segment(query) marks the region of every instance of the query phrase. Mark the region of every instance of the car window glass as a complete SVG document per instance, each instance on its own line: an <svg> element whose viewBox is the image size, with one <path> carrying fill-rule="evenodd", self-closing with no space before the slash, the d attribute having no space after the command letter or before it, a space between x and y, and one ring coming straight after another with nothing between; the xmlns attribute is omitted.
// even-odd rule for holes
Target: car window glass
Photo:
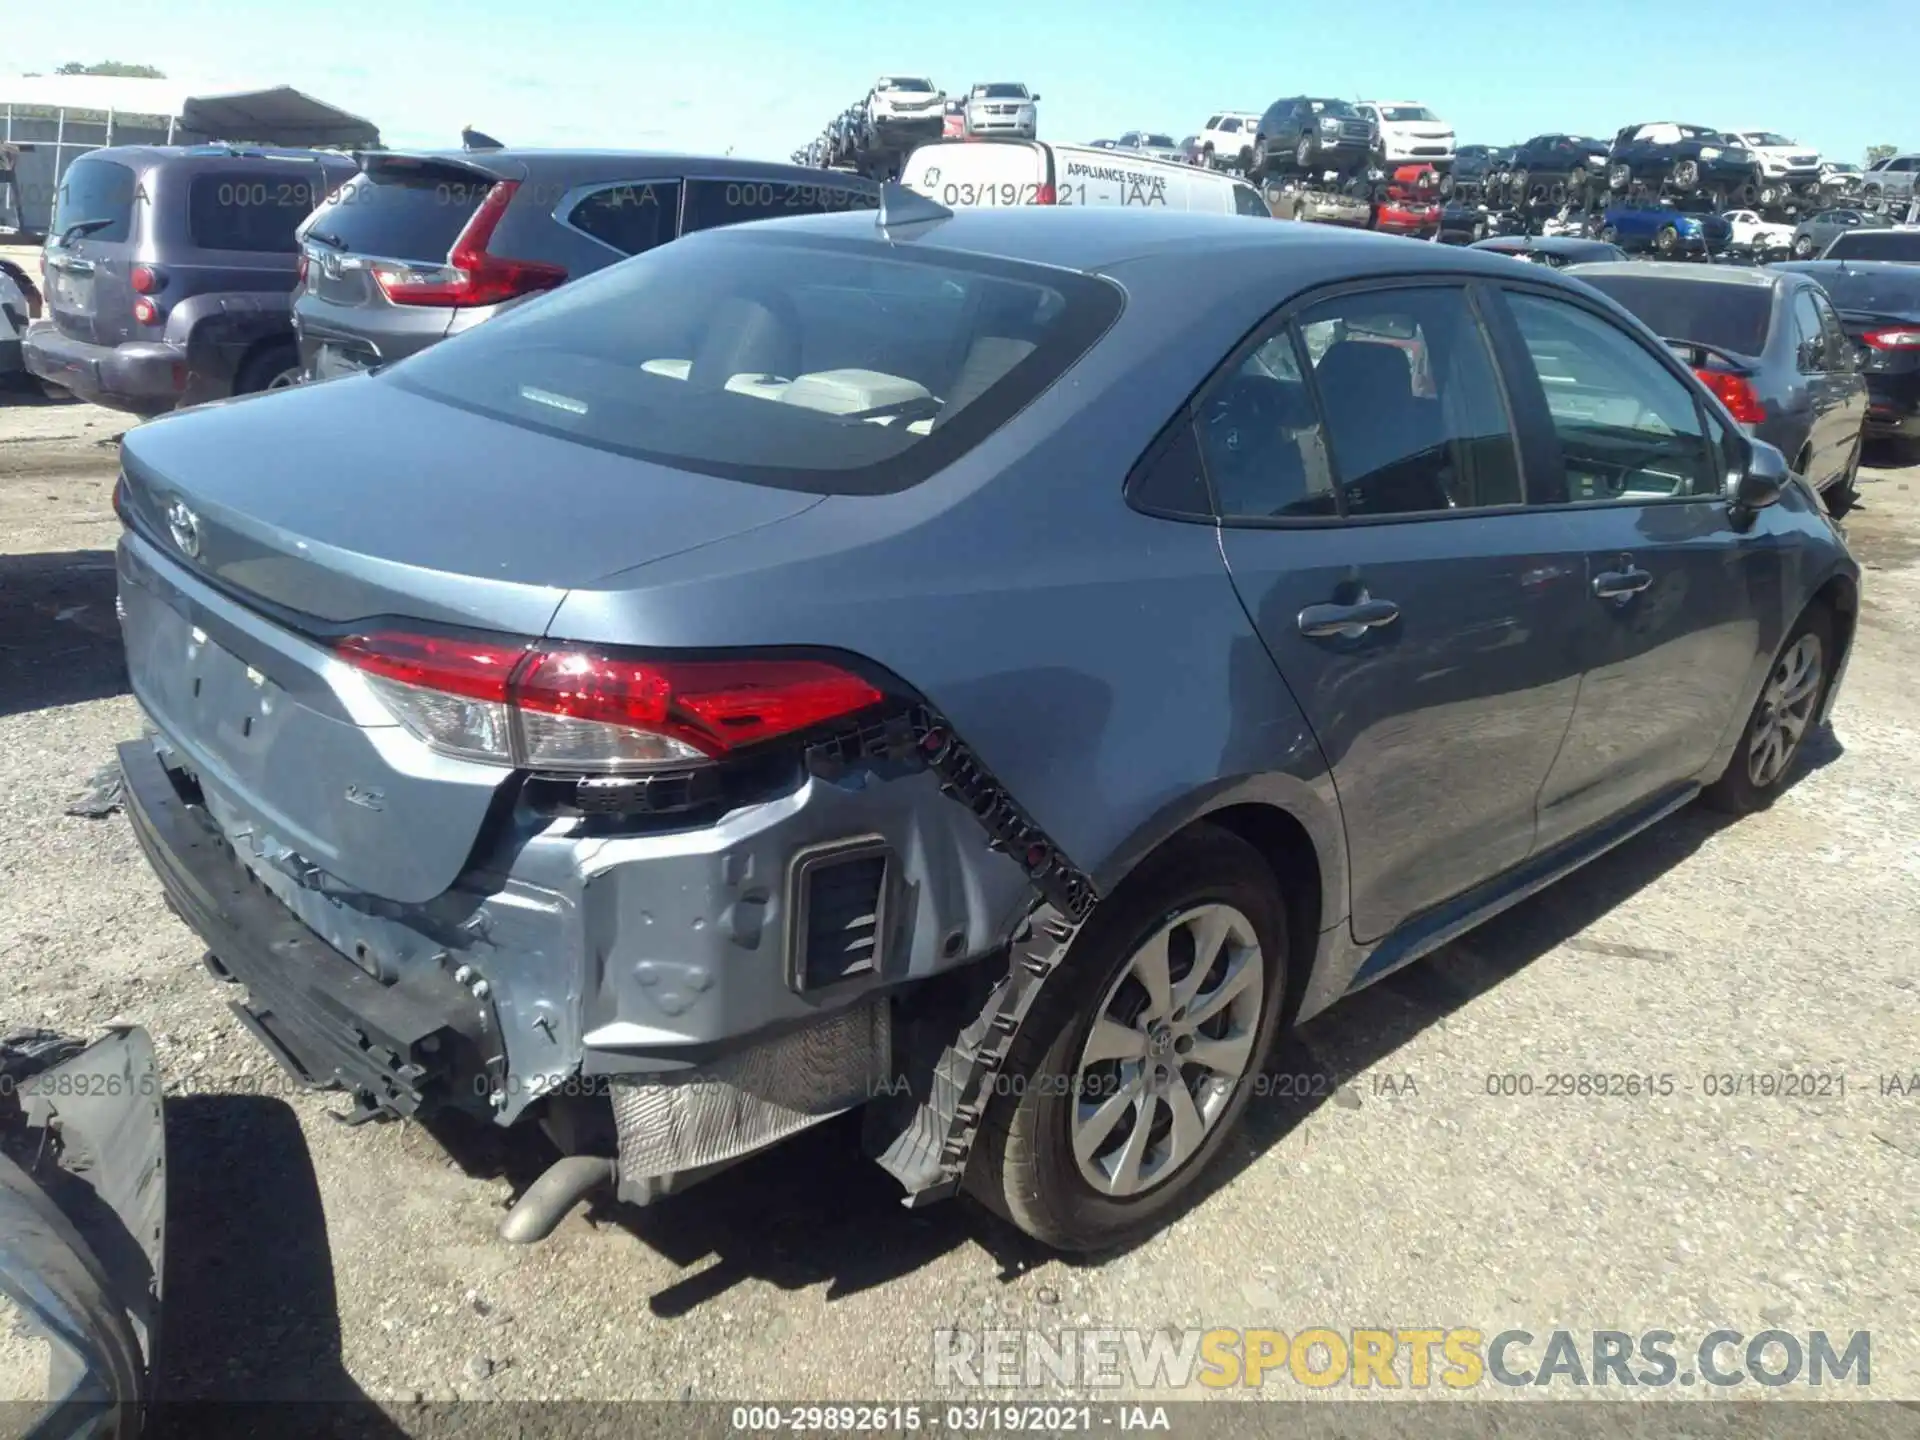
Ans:
<svg viewBox="0 0 1920 1440"><path fill-rule="evenodd" d="M68 167L57 190L48 234L57 238L76 225L97 221L105 223L85 225L83 236L96 241L115 243L128 240L137 189L135 171L114 161L82 157Z"/></svg>
<svg viewBox="0 0 1920 1440"><path fill-rule="evenodd" d="M1569 302L1516 291L1506 298L1541 386L1564 463L1568 501L1612 500L1638 504L1653 498L1719 495L1723 467L1702 427L1701 412L1692 391L1621 327Z"/></svg>
<svg viewBox="0 0 1920 1440"><path fill-rule="evenodd" d="M629 256L640 254L674 237L680 190L679 181L647 181L613 185L596 190L579 200L567 214L567 223Z"/></svg>
<svg viewBox="0 0 1920 1440"><path fill-rule="evenodd" d="M1811 294L1814 306L1819 315L1830 368L1840 368L1840 361L1851 354L1853 347L1840 322L1837 313L1825 295L1813 290Z"/></svg>
<svg viewBox="0 0 1920 1440"><path fill-rule="evenodd" d="M313 209L318 181L315 173L224 171L195 175L189 184L188 225L192 244L201 249L294 253L296 227Z"/></svg>
<svg viewBox="0 0 1920 1440"><path fill-rule="evenodd" d="M1298 357L1286 335L1270 338L1208 396L1200 411L1202 445L1223 517L1413 515L1521 502L1522 494L1512 435L1487 343L1460 289L1434 287L1341 297L1315 306L1300 317L1297 333L1312 373L1304 385Z"/></svg>
<svg viewBox="0 0 1920 1440"><path fill-rule="evenodd" d="M750 177L729 179L687 179L682 233L757 220L878 207L877 192L869 189L783 180L756 180Z"/></svg>
<svg viewBox="0 0 1920 1440"><path fill-rule="evenodd" d="M1236 214L1267 218L1272 218L1272 212L1266 203L1252 187L1237 183L1233 188Z"/></svg>
<svg viewBox="0 0 1920 1440"><path fill-rule="evenodd" d="M1798 368L1804 373L1814 373L1826 369L1825 338L1818 311L1814 304L1811 291L1804 286L1794 292L1791 309L1792 319L1795 335L1795 352Z"/></svg>
<svg viewBox="0 0 1920 1440"><path fill-rule="evenodd" d="M1241 122L1237 119L1230 118L1220 122L1218 128L1225 133L1237 133L1241 127Z"/></svg>
<svg viewBox="0 0 1920 1440"><path fill-rule="evenodd" d="M1303 333L1318 334L1309 351L1335 473L1341 486L1344 512L1354 516L1413 513L1518 504L1523 496L1511 426L1487 341L1461 289L1433 287L1346 296L1320 303L1299 317Z"/></svg>

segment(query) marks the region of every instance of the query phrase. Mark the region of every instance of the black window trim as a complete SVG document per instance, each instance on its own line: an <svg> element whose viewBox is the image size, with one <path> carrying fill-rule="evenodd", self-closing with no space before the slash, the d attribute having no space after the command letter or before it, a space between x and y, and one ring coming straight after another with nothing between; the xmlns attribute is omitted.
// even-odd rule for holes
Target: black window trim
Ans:
<svg viewBox="0 0 1920 1440"><path fill-rule="evenodd" d="M551 219L569 232L600 246L621 259L632 258L630 253L573 223L571 217L577 208L595 195L607 190L657 184L671 184L677 187L672 232L658 243L664 244L679 237L685 192L684 183L687 177L678 171L660 174L614 180L582 182L563 193L550 214Z"/></svg>
<svg viewBox="0 0 1920 1440"><path fill-rule="evenodd" d="M1488 288L1496 293L1503 327L1511 327L1510 342L1518 351L1508 356L1508 363L1522 366L1521 375L1533 377L1531 386L1525 386L1529 408L1538 407L1530 422L1547 430L1540 438L1559 450L1544 394L1515 319L1504 303L1508 293L1523 293L1572 305L1615 327L1678 380L1692 396L1702 440L1732 468L1745 465L1750 457L1746 433L1682 361L1656 337L1651 344L1639 333L1643 326L1629 315L1630 325L1605 306L1569 289L1502 278ZM1630 499L1573 500L1564 498L1530 501L1529 508L1556 512L1702 504L1727 505L1727 474L1723 474L1721 489L1709 494L1676 496L1637 496ZM1713 434L1715 426L1734 442L1740 453L1728 456ZM1565 496L1564 467L1555 478L1555 493Z"/></svg>
<svg viewBox="0 0 1920 1440"><path fill-rule="evenodd" d="M1478 297L1486 278L1470 272L1430 271L1332 282L1293 296L1262 319L1196 389L1180 410L1186 424L1197 426L1198 410L1208 393L1236 372L1251 354L1286 329L1322 435L1338 513L1330 516L1226 516L1220 513L1217 488L1206 465L1205 444L1197 446L1214 509L1213 524L1230 529L1317 529L1479 519L1529 512L1533 508L1526 453L1496 339ZM1331 299L1406 289L1446 289L1462 291L1470 317L1483 342L1514 442L1514 458L1521 484L1522 501L1506 504L1370 515L1348 515L1344 489L1318 388L1311 382L1312 366L1296 321L1300 312Z"/></svg>

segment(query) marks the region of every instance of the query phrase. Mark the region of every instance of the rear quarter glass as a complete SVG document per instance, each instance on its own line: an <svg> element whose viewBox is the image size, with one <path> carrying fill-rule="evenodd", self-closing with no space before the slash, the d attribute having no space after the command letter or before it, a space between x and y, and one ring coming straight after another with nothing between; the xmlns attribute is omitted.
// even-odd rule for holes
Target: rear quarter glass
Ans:
<svg viewBox="0 0 1920 1440"><path fill-rule="evenodd" d="M243 171L211 170L192 176L188 189L188 226L191 242L200 249L292 253L296 248L295 231L320 198L324 182L318 170L284 168L276 171Z"/></svg>
<svg viewBox="0 0 1920 1440"><path fill-rule="evenodd" d="M686 471L818 494L887 494L918 483L971 449L1039 395L1107 331L1123 305L1120 289L1103 279L951 252L900 254L881 243L783 235L783 227L730 227L694 235L583 279L429 351L378 380L492 419Z"/></svg>

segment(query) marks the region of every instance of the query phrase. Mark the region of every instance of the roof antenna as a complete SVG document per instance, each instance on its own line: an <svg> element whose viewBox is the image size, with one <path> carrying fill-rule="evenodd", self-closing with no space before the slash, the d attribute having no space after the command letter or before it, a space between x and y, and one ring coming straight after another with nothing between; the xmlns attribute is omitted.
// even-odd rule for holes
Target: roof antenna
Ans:
<svg viewBox="0 0 1920 1440"><path fill-rule="evenodd" d="M876 227L885 233L894 227L938 222L953 218L953 211L924 195L890 180L883 183L876 218Z"/></svg>

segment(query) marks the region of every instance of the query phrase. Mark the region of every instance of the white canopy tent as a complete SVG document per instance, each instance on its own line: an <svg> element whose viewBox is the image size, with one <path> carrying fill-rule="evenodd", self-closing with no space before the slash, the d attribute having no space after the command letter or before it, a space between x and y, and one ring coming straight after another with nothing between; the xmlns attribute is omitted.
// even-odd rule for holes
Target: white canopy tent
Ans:
<svg viewBox="0 0 1920 1440"><path fill-rule="evenodd" d="M85 75L0 78L0 141L15 158L12 186L0 190L0 228L42 232L51 213L53 196L67 165L85 151L117 144L165 144L221 141L289 146L364 147L379 144L379 129L370 121L285 85L250 89L163 79Z"/></svg>

